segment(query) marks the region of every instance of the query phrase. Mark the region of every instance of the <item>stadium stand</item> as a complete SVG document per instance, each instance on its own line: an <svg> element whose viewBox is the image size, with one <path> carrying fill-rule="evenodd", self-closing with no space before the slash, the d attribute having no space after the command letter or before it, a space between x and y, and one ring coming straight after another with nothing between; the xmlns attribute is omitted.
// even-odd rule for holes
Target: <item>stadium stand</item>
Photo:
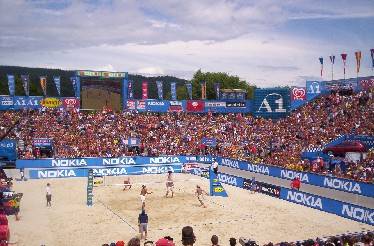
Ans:
<svg viewBox="0 0 374 246"><path fill-rule="evenodd" d="M359 134L374 135L374 100L372 92L363 92L357 94L342 96L337 93L318 98L295 111L287 117L277 121L240 114L203 114L169 113L164 114L128 112L117 113L107 109L96 113L42 109L38 111L10 111L0 112L0 122L3 127L1 133L7 133L10 138L24 141L24 148L18 150L19 158L28 159L48 157L63 158L90 157L111 157L141 155L148 156L183 154L204 155L210 154L250 161L254 163L263 163L285 167L299 171L315 172L369 182L373 182L374 154L371 149L366 159L358 163L343 159L339 160L341 165L331 165L302 160L300 153L304 150L313 148L320 149L326 144L338 137L345 134ZM45 153L32 147L33 138L54 138L54 153ZM133 148L125 145L123 141L129 137L135 137L141 139L140 146ZM211 137L217 139L217 147L209 147L201 143L202 137ZM19 123L14 125L15 119L21 119ZM15 125L14 130L9 132L9 128Z"/></svg>

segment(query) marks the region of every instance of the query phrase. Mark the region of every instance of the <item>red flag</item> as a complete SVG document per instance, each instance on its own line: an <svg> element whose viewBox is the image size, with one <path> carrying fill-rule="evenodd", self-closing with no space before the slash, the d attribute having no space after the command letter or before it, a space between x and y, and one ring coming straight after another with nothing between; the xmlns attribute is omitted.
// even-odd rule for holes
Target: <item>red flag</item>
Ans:
<svg viewBox="0 0 374 246"><path fill-rule="evenodd" d="M187 111L192 112L203 112L204 110L204 101L200 100L187 100Z"/></svg>
<svg viewBox="0 0 374 246"><path fill-rule="evenodd" d="M142 99L148 99L148 83L147 81L143 81L142 84Z"/></svg>
<svg viewBox="0 0 374 246"><path fill-rule="evenodd" d="M357 69L357 73L359 73L360 69L361 54L361 51L356 51L355 53L356 61Z"/></svg>

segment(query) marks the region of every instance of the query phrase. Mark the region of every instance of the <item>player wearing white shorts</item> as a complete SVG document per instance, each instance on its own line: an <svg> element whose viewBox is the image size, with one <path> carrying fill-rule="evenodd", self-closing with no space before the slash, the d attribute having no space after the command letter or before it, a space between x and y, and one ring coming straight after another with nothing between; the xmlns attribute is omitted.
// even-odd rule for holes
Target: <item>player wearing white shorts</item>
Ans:
<svg viewBox="0 0 374 246"><path fill-rule="evenodd" d="M196 189L195 195L196 194L199 201L202 207L206 208L206 206L203 201L203 194L210 195L205 191L198 185L197 184Z"/></svg>
<svg viewBox="0 0 374 246"><path fill-rule="evenodd" d="M168 196L170 190L171 194L172 199L173 198L174 192L173 190L174 186L172 174L172 171L168 171L168 173L166 183L166 199Z"/></svg>
<svg viewBox="0 0 374 246"><path fill-rule="evenodd" d="M142 185L142 189L140 193L140 198L142 205L143 210L145 206L146 195L148 194L152 194L152 192L148 192L148 191L145 185Z"/></svg>

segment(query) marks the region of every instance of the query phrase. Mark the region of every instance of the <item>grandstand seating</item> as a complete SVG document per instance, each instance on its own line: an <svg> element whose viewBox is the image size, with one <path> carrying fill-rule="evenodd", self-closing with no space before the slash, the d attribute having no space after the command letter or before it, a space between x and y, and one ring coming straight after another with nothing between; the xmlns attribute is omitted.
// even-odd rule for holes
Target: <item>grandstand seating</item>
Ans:
<svg viewBox="0 0 374 246"><path fill-rule="evenodd" d="M197 155L211 154L251 161L253 163L263 163L280 166L300 171L310 171L324 173L330 172L334 175L369 182L373 182L374 162L374 155L373 150L368 154L368 158L360 163L347 163L347 169L336 168L332 170L301 159L301 151L308 149L320 149L325 145L340 136L348 134L359 134L374 135L374 99L371 92L361 92L355 95L343 96L336 94L325 96L315 100L294 111L288 117L276 121L245 115L228 114L224 115L206 114L202 115L179 113L169 113L165 114L126 112L117 113L106 110L95 113L53 110L27 111L10 111L0 112L0 124L3 128L0 133L7 132L8 128L14 125L15 119L21 119L15 130L9 133L8 137L24 141L25 149L19 149L19 158L29 159L43 157L42 153L36 153L32 148L32 138L54 138L54 157L59 158L94 157L94 156L109 157L140 155L156 156L160 155L189 154ZM141 139L141 145L135 149L126 147L121 141L129 137L137 137ZM203 145L200 140L204 137L217 138L217 146L213 148Z"/></svg>

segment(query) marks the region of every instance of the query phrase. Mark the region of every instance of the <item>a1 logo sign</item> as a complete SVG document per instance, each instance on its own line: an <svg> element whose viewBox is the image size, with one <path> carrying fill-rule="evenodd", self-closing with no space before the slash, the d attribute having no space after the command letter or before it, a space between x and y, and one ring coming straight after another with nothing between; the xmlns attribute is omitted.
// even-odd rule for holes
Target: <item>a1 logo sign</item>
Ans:
<svg viewBox="0 0 374 246"><path fill-rule="evenodd" d="M283 97L281 94L275 93L270 93L272 94L268 94L263 100L260 106L257 111L258 112L263 112L264 110L269 113L274 113L272 112L279 113L283 113L287 112L285 108L284 107L284 102ZM276 106L273 110L269 103L270 98L271 99L273 99L277 107Z"/></svg>

